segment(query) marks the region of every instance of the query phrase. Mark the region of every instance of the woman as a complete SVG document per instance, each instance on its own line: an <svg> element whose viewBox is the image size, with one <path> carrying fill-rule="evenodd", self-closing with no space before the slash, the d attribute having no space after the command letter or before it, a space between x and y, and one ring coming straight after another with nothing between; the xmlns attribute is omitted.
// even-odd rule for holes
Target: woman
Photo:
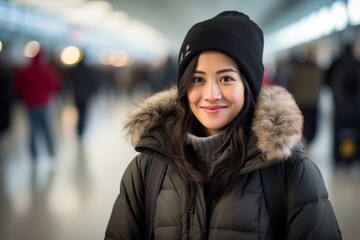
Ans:
<svg viewBox="0 0 360 240"><path fill-rule="evenodd" d="M244 14L233 11L226 11L208 20L198 23L191 28L185 38L179 54L178 82L177 87L159 93L139 103L138 108L130 114L125 126L139 155L131 162L124 174L119 195L116 201L106 232L106 239L146 239L148 235L145 224L144 195L145 176L149 165L155 158L168 164L156 204L154 227L154 239L274 239L274 232L271 226L270 214L264 199L264 189L261 183L259 170L286 160L287 207L286 230L287 239L341 239L341 234L321 175L314 163L296 151L301 146L302 116L291 95L279 87L268 87L261 90L263 71L262 57L263 47L263 35L261 29Z"/></svg>

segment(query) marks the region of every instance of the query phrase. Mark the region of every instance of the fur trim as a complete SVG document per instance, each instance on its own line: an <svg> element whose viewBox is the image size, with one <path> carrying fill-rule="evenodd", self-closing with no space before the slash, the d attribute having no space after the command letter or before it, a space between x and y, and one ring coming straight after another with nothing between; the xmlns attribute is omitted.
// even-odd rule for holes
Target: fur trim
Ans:
<svg viewBox="0 0 360 240"><path fill-rule="evenodd" d="M293 149L302 141L303 117L291 94L287 92L284 88L277 86L263 87L258 97L252 127L254 134L258 140L257 146L263 154L264 161L270 161L282 159L289 157ZM142 135L153 127L157 125L160 120L164 118L168 120L177 118L178 108L176 100L177 96L177 90L175 86L171 88L157 93L137 103L135 108L126 118L124 127L127 137L130 137L132 146L137 145Z"/></svg>
<svg viewBox="0 0 360 240"><path fill-rule="evenodd" d="M172 88L159 92L137 103L134 110L128 114L125 120L124 124L124 128L126 136L131 139L131 144L135 147L139 142L142 135L156 125L162 117L177 110L177 105L176 101L177 95L177 91L176 87L172 87Z"/></svg>
<svg viewBox="0 0 360 240"><path fill-rule="evenodd" d="M252 130L258 139L257 146L263 153L268 161L287 158L291 155L291 151L301 142L303 126L303 116L291 94L287 92L284 88L277 86L272 86L270 87L263 87L257 101L255 112L255 114L252 125Z"/></svg>

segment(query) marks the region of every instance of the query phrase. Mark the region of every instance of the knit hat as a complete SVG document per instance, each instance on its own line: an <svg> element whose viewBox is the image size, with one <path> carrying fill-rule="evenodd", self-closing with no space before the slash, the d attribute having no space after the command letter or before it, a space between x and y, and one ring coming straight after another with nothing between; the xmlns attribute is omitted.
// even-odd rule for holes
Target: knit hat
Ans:
<svg viewBox="0 0 360 240"><path fill-rule="evenodd" d="M191 59L202 52L211 50L221 52L232 58L238 65L241 71L248 83L254 99L258 96L262 84L264 69L262 61L263 49L263 33L259 26L251 20L248 16L243 13L235 11L225 11L212 18L195 24L188 32L182 44L179 55L178 70L178 83Z"/></svg>

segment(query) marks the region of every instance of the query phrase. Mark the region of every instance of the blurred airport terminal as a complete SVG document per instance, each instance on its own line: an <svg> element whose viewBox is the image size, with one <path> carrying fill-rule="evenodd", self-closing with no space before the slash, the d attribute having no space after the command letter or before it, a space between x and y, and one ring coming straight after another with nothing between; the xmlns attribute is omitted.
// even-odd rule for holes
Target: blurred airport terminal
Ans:
<svg viewBox="0 0 360 240"><path fill-rule="evenodd" d="M0 0L0 240L77 240L102 239L118 191L122 174L126 166L136 154L122 131L124 118L137 100L176 83L178 50L187 30L197 21L211 17L223 10L235 9L246 13L263 29L265 37L264 62L265 66L264 85L276 84L287 88L293 95L305 116L304 134L307 145L307 152L323 174L344 239L349 240L359 239L360 231L360 0L268 0L264 1L246 0L185 0L181 1L165 0L93 0ZM34 75L40 78L45 74L50 80L39 86L28 85ZM39 111L29 114L34 102L49 100L49 104ZM35 133L41 129L44 134L38 137ZM33 87L26 94L24 89ZM43 89L43 85L52 86Z"/></svg>

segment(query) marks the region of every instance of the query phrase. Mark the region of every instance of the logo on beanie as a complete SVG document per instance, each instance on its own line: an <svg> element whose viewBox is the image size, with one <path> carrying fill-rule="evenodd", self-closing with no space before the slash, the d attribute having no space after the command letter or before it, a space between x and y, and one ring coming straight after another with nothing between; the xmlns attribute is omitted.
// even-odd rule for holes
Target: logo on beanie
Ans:
<svg viewBox="0 0 360 240"><path fill-rule="evenodd" d="M191 45L187 45L186 47L186 51L184 55L184 53L181 53L180 57L179 64L182 64L183 60L188 56L188 53L189 55L191 51L189 50L190 46Z"/></svg>

